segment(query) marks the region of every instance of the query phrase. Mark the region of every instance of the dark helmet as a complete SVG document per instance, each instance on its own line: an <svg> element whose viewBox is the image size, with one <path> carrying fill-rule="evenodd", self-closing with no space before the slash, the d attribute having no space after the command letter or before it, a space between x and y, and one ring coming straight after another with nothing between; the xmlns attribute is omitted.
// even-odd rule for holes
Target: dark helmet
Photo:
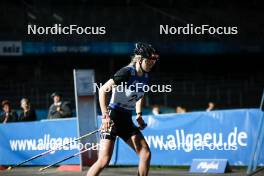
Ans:
<svg viewBox="0 0 264 176"><path fill-rule="evenodd" d="M149 44L139 42L135 44L135 47L134 54L139 55L140 55L144 58L149 59L158 60L159 56L157 53L157 51Z"/></svg>

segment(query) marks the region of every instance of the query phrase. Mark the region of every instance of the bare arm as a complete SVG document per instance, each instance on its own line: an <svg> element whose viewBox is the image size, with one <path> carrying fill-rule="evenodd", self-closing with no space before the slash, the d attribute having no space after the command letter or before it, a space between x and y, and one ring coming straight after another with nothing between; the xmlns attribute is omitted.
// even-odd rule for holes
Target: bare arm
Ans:
<svg viewBox="0 0 264 176"><path fill-rule="evenodd" d="M144 121L142 117L142 110L143 102L143 98L142 98L136 102L136 108L137 118L136 118L140 129L142 130L146 127L146 123Z"/></svg>
<svg viewBox="0 0 264 176"><path fill-rule="evenodd" d="M115 84L114 80L113 79L109 79L99 90L99 102L102 114L102 121L101 130L103 131L107 131L110 127L110 118L108 113L107 104L108 104L107 99L107 95L112 89L112 88Z"/></svg>
<svg viewBox="0 0 264 176"><path fill-rule="evenodd" d="M109 79L99 90L99 102L102 114L102 115L106 113L107 113L108 109L107 111L107 95L112 89L112 88L115 84L113 79Z"/></svg>
<svg viewBox="0 0 264 176"><path fill-rule="evenodd" d="M143 97L137 101L136 104L136 113L141 113L142 111L143 101Z"/></svg>

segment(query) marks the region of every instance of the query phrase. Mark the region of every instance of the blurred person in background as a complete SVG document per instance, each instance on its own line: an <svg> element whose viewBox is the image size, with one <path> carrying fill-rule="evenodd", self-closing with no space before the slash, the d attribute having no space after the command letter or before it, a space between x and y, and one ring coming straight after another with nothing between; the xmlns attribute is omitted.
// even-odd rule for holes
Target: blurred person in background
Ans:
<svg viewBox="0 0 264 176"><path fill-rule="evenodd" d="M17 121L19 122L28 121L36 121L37 119L36 113L34 109L31 106L29 99L25 98L21 99L20 103L22 110L22 112L21 112Z"/></svg>
<svg viewBox="0 0 264 176"><path fill-rule="evenodd" d="M15 110L11 109L11 105L9 101L7 100L3 100L1 104L2 104L2 109L3 111L0 116L0 121L1 123L16 122L18 117L18 116Z"/></svg>
<svg viewBox="0 0 264 176"><path fill-rule="evenodd" d="M187 112L186 108L185 108L181 106L177 106L176 109L176 113L178 113L182 114Z"/></svg>
<svg viewBox="0 0 264 176"><path fill-rule="evenodd" d="M51 98L52 98L54 103L50 106L48 114L48 119L64 118L71 117L72 117L72 112L70 107L70 103L66 101L62 101L62 95L60 93L56 92L54 92L53 94L52 92Z"/></svg>
<svg viewBox="0 0 264 176"><path fill-rule="evenodd" d="M154 105L152 109L152 113L153 115L157 115L160 114L160 106L158 105Z"/></svg>
<svg viewBox="0 0 264 176"><path fill-rule="evenodd" d="M206 110L207 112L211 111L215 109L215 104L213 102L209 102L208 105L207 109Z"/></svg>
<svg viewBox="0 0 264 176"><path fill-rule="evenodd" d="M122 68L113 75L99 90L99 101L102 114L102 123L101 127L99 155L97 160L88 171L87 176L98 176L103 169L108 166L109 162L110 162L115 144L116 137L119 137L130 146L139 157L138 176L147 176L150 167L151 153L149 147L145 139L140 130L144 129L147 126L142 117L142 111L144 92L142 89L135 88L137 84L146 85L148 84L148 74L158 59L158 55L155 50L151 45L143 43L137 43L134 51L134 55L130 64ZM132 116L132 110L136 110L137 115L136 119L138 127L133 123ZM107 96L109 91L112 91L110 103L107 102ZM117 86L124 88L123 91L118 91ZM126 89L123 83L127 83L130 88ZM131 88L134 86L135 89Z"/></svg>

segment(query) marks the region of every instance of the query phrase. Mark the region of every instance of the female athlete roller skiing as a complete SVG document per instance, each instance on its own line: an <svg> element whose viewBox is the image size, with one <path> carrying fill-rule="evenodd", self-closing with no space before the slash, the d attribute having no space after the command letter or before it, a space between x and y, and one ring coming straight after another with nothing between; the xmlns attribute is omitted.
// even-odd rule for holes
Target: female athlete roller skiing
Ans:
<svg viewBox="0 0 264 176"><path fill-rule="evenodd" d="M140 131L144 129L146 125L142 117L142 108L144 92L142 88L143 86L148 84L148 74L157 61L159 56L156 51L151 45L143 43L137 43L134 51L134 55L130 64L122 68L113 75L99 90L99 101L102 114L102 121L100 139L100 147L98 159L91 167L86 176L98 176L103 169L108 165L111 158L114 147L116 137L118 136L124 140L136 153L139 157L138 176L147 176L149 169L151 157L151 153L149 147ZM136 109L138 127L132 122L132 111ZM113 91L109 105L107 105L107 95L109 91ZM122 90L117 86L121 86Z"/></svg>

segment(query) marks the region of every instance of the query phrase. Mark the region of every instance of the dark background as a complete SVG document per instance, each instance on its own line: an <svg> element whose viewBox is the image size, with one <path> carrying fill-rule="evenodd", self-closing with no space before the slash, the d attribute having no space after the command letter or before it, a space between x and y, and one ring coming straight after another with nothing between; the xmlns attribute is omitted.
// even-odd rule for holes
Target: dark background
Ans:
<svg viewBox="0 0 264 176"><path fill-rule="evenodd" d="M128 0L124 1L80 0L48 0L44 1L30 0L7 1L3 0L0 4L0 41L9 41L18 40L24 42L62 42L66 43L77 42L130 42L143 41L166 46L168 42L175 43L184 41L196 45L196 42L215 42L239 44L244 46L247 52L236 52L201 54L177 53L168 51L161 54L161 58L155 67L152 74L152 83L173 85L173 93L147 94L146 106L158 104L164 107L174 108L180 105L186 107L188 111L205 110L209 101L215 102L218 109L243 108L258 108L264 86L263 55L264 19L263 10L261 6L261 1L215 1L211 0L201 1L189 0L176 2L172 0L154 1L138 1ZM129 63L132 50L125 54L113 55L97 54L51 54L29 55L12 57L0 56L0 100L8 99L13 103L15 108L19 108L19 100L23 97L29 97L36 108L45 110L51 104L50 94L55 91L63 92L64 99L70 100L74 106L73 68L95 69L97 82L105 82L116 70ZM65 25L72 24L77 24L81 26L107 26L107 34L102 36L50 35L41 36L27 35L27 24L35 24L43 26L50 26L56 23ZM188 23L197 25L208 24L215 26L238 26L239 34L234 36L212 35L198 35L159 36L159 24L168 24L172 26L184 26Z"/></svg>
<svg viewBox="0 0 264 176"><path fill-rule="evenodd" d="M1 33L0 38L8 40L12 39L16 40L18 39L38 41L63 40L76 41L133 41L144 40L154 42L182 40L194 41L192 40L221 41L234 40L242 42L259 42L263 40L264 26L262 2L261 0L242 1L236 0L223 1L211 0L198 1L194 0L180 0L176 1L170 0L157 1L149 0L117 0L113 1L105 0L47 0L43 1L35 0L15 0L17 1L2 0L0 3L0 29ZM82 26L106 26L108 30L107 34L103 36L78 36L74 35L68 36L27 36L27 24L34 24L42 26L50 26L56 23L64 25L75 24ZM224 36L200 35L184 36L186 35L164 37L159 35L159 24L167 24L173 26L184 26L189 23L194 25L209 24L212 26L237 26L239 29L239 35L235 36Z"/></svg>
<svg viewBox="0 0 264 176"><path fill-rule="evenodd" d="M179 105L186 107L190 110L201 110L205 109L209 101L214 101L219 109L259 107L263 86L263 66L261 56L227 56L223 55L219 56L172 56L166 56L162 57L155 67L151 75L151 84L171 84L173 91L170 93L151 93L147 94L148 100L147 105L157 104L174 108ZM50 94L55 91L59 91L63 93L65 99L70 100L74 103L73 69L95 69L97 83L104 83L116 70L129 63L129 56L73 56L50 56L14 58L10 62L10 58L1 58L1 84L0 88L1 92L1 99L7 98L17 106L21 97L29 97L33 103L37 108L47 108L51 102Z"/></svg>

